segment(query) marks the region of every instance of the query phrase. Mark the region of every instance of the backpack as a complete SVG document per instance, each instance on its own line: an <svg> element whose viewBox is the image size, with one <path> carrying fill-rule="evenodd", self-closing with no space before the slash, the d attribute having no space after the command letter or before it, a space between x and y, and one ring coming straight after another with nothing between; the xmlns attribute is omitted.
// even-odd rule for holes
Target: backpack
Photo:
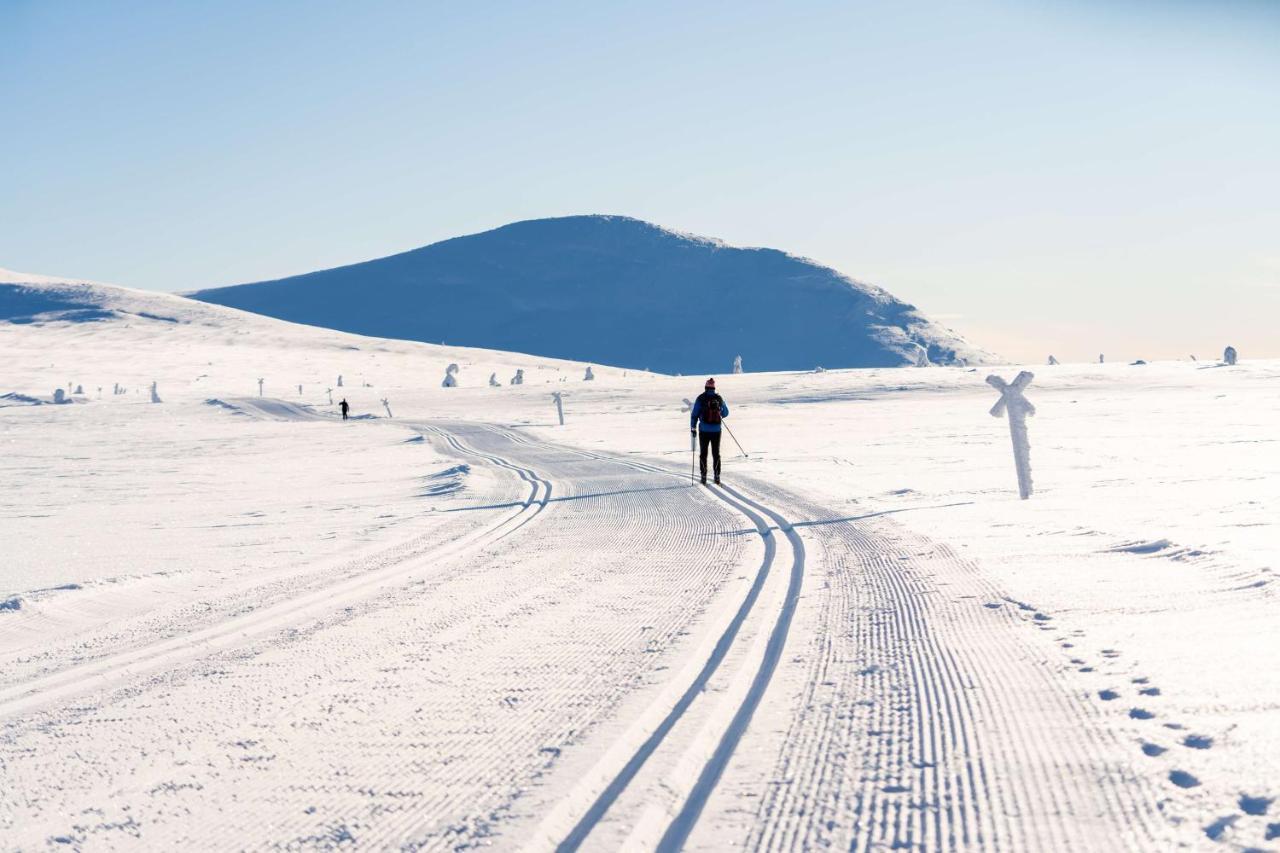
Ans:
<svg viewBox="0 0 1280 853"><path fill-rule="evenodd" d="M710 425L718 425L722 423L721 410L721 398L716 393L704 398L703 405L703 411L700 419L704 423Z"/></svg>

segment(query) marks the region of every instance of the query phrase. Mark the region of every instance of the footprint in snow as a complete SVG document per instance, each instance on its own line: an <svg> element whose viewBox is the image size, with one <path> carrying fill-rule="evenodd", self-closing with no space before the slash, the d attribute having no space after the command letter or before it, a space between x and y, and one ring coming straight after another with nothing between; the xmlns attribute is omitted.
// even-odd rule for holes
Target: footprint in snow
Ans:
<svg viewBox="0 0 1280 853"><path fill-rule="evenodd" d="M1144 743L1141 748L1144 754L1150 757L1157 757L1167 752L1166 748L1153 743Z"/></svg>
<svg viewBox="0 0 1280 853"><path fill-rule="evenodd" d="M1220 818L1204 828L1205 833L1211 840L1218 841L1227 830L1238 821L1239 815L1228 815Z"/></svg>
<svg viewBox="0 0 1280 853"><path fill-rule="evenodd" d="M1247 814L1257 816L1266 815L1275 798L1259 797L1252 797L1242 794L1239 799L1239 807Z"/></svg>
<svg viewBox="0 0 1280 853"><path fill-rule="evenodd" d="M1101 653L1104 657L1111 658L1115 658L1119 656L1120 652L1116 650L1112 649L1104 649Z"/></svg>
<svg viewBox="0 0 1280 853"><path fill-rule="evenodd" d="M1213 738L1203 735L1189 735L1183 739L1183 745L1190 748L1203 750L1212 748L1213 743Z"/></svg>
<svg viewBox="0 0 1280 853"><path fill-rule="evenodd" d="M1103 689L1098 692L1098 697L1104 701L1111 701L1119 698L1119 693L1114 690L1108 689Z"/></svg>
<svg viewBox="0 0 1280 853"><path fill-rule="evenodd" d="M1139 708L1135 707L1130 709L1129 714L1129 718L1140 720L1148 720L1154 718L1155 714L1143 708Z"/></svg>
<svg viewBox="0 0 1280 853"><path fill-rule="evenodd" d="M1186 771L1178 770L1174 770L1169 773L1169 779L1172 783L1181 788L1192 788L1200 785L1200 781L1194 776Z"/></svg>
<svg viewBox="0 0 1280 853"><path fill-rule="evenodd" d="M1161 690L1157 687L1147 687L1139 690L1139 694L1146 696L1157 696L1161 695Z"/></svg>

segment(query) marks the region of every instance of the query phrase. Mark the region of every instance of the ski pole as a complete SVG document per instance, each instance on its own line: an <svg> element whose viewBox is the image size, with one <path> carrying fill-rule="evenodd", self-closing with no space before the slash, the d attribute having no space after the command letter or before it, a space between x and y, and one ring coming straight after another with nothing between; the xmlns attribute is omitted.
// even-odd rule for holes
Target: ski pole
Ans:
<svg viewBox="0 0 1280 853"><path fill-rule="evenodd" d="M749 454L743 449L741 445L728 427L727 423L722 423L724 429L729 432L729 434L739 449L743 456L749 458Z"/></svg>
<svg viewBox="0 0 1280 853"><path fill-rule="evenodd" d="M691 485L696 483L695 467L696 437L692 430L690 434L691 452Z"/></svg>

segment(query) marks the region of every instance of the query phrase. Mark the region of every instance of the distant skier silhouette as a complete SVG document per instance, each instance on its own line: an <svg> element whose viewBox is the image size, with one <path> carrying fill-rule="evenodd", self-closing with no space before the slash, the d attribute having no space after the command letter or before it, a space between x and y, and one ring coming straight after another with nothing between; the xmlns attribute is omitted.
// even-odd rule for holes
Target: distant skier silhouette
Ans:
<svg viewBox="0 0 1280 853"><path fill-rule="evenodd" d="M729 415L729 410L723 399L716 392L714 378L709 378L706 383L704 392L695 400L691 410L691 434L696 432L699 436L701 483L705 485L707 481L707 462L708 448L712 450L714 483L720 485L721 465L720 445L722 420Z"/></svg>
<svg viewBox="0 0 1280 853"><path fill-rule="evenodd" d="M348 419L349 405L347 401L343 398L340 402L339 406L341 411L343 421Z"/></svg>

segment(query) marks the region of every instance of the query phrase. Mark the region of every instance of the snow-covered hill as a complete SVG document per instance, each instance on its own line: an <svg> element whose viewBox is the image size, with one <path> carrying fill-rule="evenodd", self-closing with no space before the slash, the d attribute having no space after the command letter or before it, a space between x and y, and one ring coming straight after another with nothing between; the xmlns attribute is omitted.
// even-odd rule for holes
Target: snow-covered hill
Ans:
<svg viewBox="0 0 1280 853"><path fill-rule="evenodd" d="M91 399L103 388L109 397L117 385L131 394L143 393L156 381L163 399L205 399L211 386L218 385L245 394L258 394L257 378L264 378L264 394L327 402L329 388L362 411L382 411L382 391L373 380L388 357L415 365L420 386L439 388L450 365L458 365L455 381L459 387L507 385L520 373L522 385L532 388L582 379L588 364L473 348L378 339L297 324L170 294L136 290L111 285L0 270L0 346L7 352L22 351L28 358L9 359L0 393L37 400L62 387L69 396L78 386ZM593 365L594 374L601 380L624 371Z"/></svg>
<svg viewBox="0 0 1280 853"><path fill-rule="evenodd" d="M194 298L301 323L390 338L459 344L678 373L724 373L740 354L748 371L887 366L918 363L924 357L937 364L980 363L992 357L878 287L857 282L828 267L772 249L731 247L719 241L679 233L622 216L575 216L521 222L373 261L278 280L199 291Z"/></svg>

